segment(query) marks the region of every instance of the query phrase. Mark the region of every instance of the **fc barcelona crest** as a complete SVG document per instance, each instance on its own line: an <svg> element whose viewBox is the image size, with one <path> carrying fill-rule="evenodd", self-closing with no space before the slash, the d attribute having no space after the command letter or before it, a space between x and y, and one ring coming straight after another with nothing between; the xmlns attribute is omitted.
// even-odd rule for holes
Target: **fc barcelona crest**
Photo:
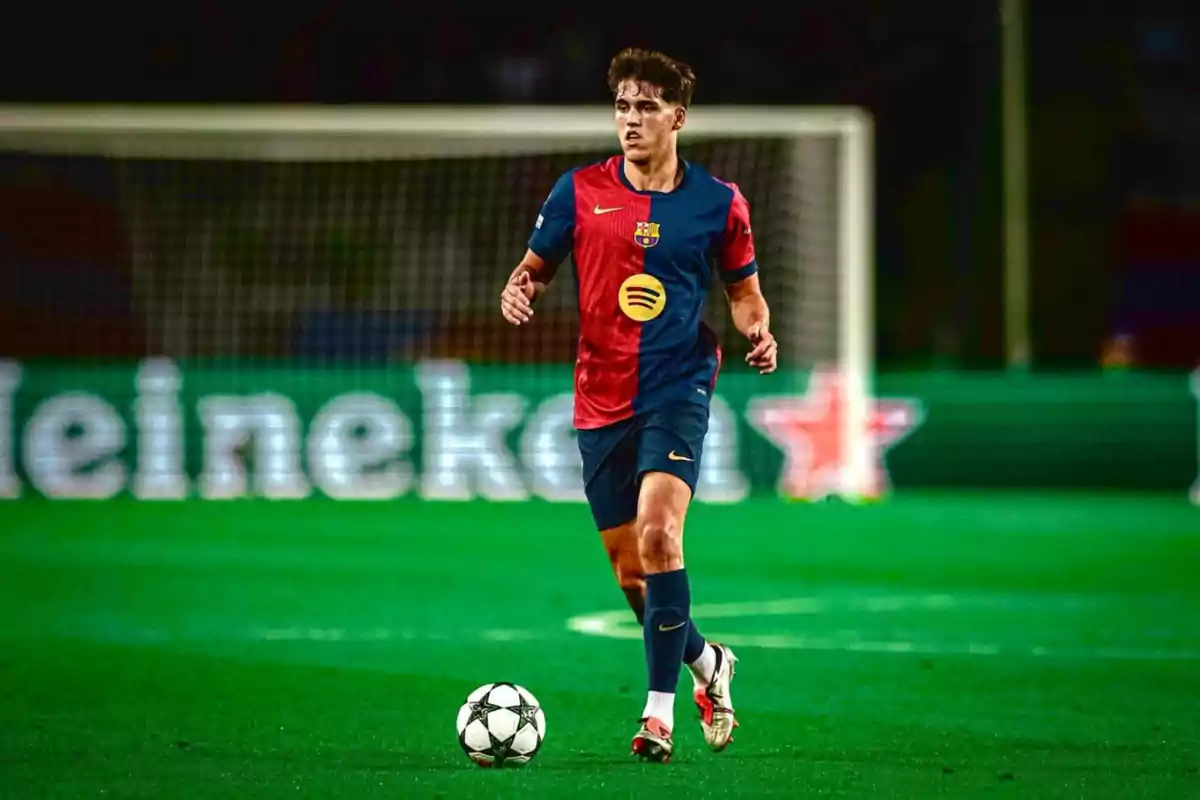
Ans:
<svg viewBox="0 0 1200 800"><path fill-rule="evenodd" d="M658 244L660 238L659 223L649 222L637 222L634 237L635 243L644 248L649 248Z"/></svg>

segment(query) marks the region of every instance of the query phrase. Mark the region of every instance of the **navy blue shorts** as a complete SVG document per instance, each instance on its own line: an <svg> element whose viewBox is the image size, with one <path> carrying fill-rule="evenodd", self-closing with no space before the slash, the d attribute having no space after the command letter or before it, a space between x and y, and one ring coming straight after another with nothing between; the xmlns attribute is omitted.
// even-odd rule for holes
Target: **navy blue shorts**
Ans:
<svg viewBox="0 0 1200 800"><path fill-rule="evenodd" d="M628 419L601 428L577 431L578 444L582 457L585 492L598 530L605 530L632 521L637 515L638 496L643 475L653 470L668 473L682 479L695 493L704 440L709 426L709 407L696 403L682 402L636 415Z"/></svg>

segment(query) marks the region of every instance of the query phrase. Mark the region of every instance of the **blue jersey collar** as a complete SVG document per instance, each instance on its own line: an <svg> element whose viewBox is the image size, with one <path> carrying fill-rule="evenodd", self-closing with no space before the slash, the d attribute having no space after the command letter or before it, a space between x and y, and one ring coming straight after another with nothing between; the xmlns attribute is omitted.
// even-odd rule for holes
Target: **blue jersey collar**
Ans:
<svg viewBox="0 0 1200 800"><path fill-rule="evenodd" d="M639 190L634 188L627 178L624 171L625 157L622 155L619 160L617 172L619 180L630 191L640 195L668 195L677 193L681 190L688 184L692 170L689 162L683 158L679 158L679 163L683 172L683 176L678 185L670 192L662 192L650 190Z"/></svg>

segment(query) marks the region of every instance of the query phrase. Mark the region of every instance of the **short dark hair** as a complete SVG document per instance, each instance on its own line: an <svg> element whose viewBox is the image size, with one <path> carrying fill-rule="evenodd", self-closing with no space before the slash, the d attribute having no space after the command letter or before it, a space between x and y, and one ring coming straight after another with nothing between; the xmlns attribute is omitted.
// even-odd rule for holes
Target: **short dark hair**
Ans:
<svg viewBox="0 0 1200 800"><path fill-rule="evenodd" d="M660 89L663 100L688 107L692 101L697 79L692 68L687 64L657 51L652 51L636 48L626 48L613 57L607 74L607 86L615 94L621 83L629 80L648 83Z"/></svg>

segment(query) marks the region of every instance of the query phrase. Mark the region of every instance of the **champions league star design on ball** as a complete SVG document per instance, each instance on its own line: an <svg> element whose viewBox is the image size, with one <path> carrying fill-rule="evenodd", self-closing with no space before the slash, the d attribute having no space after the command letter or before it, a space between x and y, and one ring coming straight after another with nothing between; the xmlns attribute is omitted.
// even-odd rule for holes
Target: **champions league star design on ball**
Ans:
<svg viewBox="0 0 1200 800"><path fill-rule="evenodd" d="M457 718L457 728L459 744L470 759L478 765L485 767L517 767L526 765L537 755L543 743L546 731L545 716L536 697L523 687L507 682L484 684L471 692L460 709Z"/></svg>

